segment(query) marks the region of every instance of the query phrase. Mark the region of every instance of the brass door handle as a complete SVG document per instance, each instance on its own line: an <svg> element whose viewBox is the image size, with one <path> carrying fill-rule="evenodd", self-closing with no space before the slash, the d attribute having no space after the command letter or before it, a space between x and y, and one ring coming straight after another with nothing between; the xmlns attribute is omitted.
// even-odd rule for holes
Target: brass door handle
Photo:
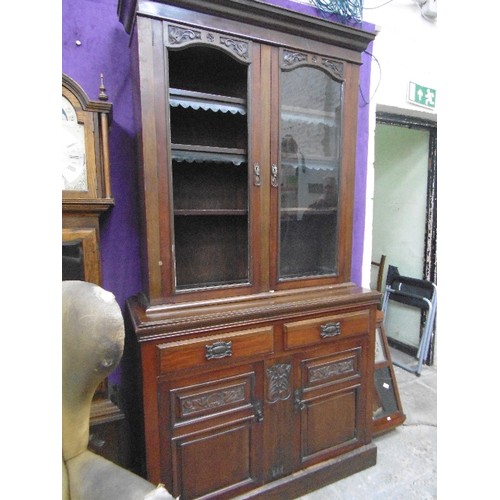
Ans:
<svg viewBox="0 0 500 500"><path fill-rule="evenodd" d="M272 187L278 187L279 183L278 167L276 164L272 164L271 169L271 183Z"/></svg>
<svg viewBox="0 0 500 500"><path fill-rule="evenodd" d="M255 163L253 167L254 171L254 185L258 187L261 185L261 178L260 165L257 163Z"/></svg>

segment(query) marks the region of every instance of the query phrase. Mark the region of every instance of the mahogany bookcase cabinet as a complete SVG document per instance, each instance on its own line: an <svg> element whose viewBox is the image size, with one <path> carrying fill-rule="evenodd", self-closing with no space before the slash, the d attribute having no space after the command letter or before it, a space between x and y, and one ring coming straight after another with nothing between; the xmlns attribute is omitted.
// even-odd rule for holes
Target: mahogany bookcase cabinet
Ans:
<svg viewBox="0 0 500 500"><path fill-rule="evenodd" d="M291 498L376 464L376 448L372 441L372 405L376 312L380 294L350 283L358 82L361 54L373 38L374 34L258 1L234 0L131 1L121 1L118 14L130 37L137 106L144 276L143 291L126 302L132 335L140 353L147 476L153 482L164 482L173 495L183 499L244 497Z"/></svg>

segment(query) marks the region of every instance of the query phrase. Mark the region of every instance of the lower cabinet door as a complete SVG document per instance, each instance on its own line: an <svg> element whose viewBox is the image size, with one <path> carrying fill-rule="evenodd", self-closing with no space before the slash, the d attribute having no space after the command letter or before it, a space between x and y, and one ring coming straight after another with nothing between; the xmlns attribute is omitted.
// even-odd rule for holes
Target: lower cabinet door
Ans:
<svg viewBox="0 0 500 500"><path fill-rule="evenodd" d="M165 431L162 441L166 443L163 461L167 477L171 477L172 481L169 485L174 496L180 496L183 500L197 498L230 498L235 495L258 486L261 478L258 456L262 449L262 405L257 388L260 371L251 365L168 382L160 385L161 426Z"/></svg>
<svg viewBox="0 0 500 500"><path fill-rule="evenodd" d="M366 393L361 368L364 342L355 341L343 345L340 352L317 351L308 353L300 358L300 387L295 394L295 406L300 413L300 453L302 466L310 465L341 454L362 445L364 436L362 430L364 426L362 417L363 399Z"/></svg>
<svg viewBox="0 0 500 500"><path fill-rule="evenodd" d="M256 485L256 473L252 470L253 464L252 455L253 449L252 422L248 421L225 426L215 429L207 429L206 433L189 436L182 436L173 441L173 462L178 465L177 476L180 486L179 492L183 499L205 497L209 492L220 499L224 493L233 495L237 490Z"/></svg>

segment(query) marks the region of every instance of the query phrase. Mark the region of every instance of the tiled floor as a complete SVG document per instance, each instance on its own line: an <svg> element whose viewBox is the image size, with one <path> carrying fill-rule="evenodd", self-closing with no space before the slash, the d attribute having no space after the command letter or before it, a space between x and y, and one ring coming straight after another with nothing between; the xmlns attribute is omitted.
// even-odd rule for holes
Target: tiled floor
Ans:
<svg viewBox="0 0 500 500"><path fill-rule="evenodd" d="M377 449L377 465L301 497L300 500L425 500L437 498L437 367L424 365L420 378L396 366L394 367L402 405L406 418L405 422L393 430L374 439ZM404 354L391 349L392 360L404 359Z"/></svg>

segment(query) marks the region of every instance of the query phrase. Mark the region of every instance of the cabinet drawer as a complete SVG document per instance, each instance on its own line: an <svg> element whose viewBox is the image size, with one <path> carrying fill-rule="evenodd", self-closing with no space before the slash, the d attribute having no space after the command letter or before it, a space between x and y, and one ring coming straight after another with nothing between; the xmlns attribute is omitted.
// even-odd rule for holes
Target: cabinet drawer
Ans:
<svg viewBox="0 0 500 500"><path fill-rule="evenodd" d="M361 311L321 317L288 323L285 323L283 327L284 337L284 348L288 350L311 345L320 344L332 339L342 339L352 335L364 333L369 331L369 310Z"/></svg>
<svg viewBox="0 0 500 500"><path fill-rule="evenodd" d="M224 358L238 359L256 355L263 355L272 353L274 347L273 326L234 332L221 335L216 335L158 345L159 355L159 367L160 373L166 373L182 369L198 366L209 366Z"/></svg>

